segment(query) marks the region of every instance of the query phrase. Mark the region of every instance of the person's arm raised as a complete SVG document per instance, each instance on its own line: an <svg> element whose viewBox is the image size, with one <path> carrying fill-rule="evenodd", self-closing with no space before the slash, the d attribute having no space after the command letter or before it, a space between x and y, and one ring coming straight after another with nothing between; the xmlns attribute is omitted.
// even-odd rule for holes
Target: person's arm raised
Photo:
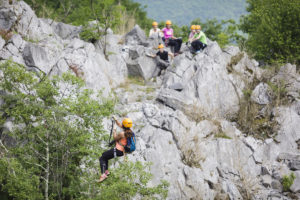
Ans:
<svg viewBox="0 0 300 200"><path fill-rule="evenodd" d="M117 125L118 126L121 128L122 128L122 124L115 118L114 118Z"/></svg>

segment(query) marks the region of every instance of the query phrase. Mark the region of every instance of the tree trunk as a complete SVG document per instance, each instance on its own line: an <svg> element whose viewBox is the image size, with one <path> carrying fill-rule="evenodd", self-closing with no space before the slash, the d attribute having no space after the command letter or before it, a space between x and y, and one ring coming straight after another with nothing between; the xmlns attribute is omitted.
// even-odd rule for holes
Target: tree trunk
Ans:
<svg viewBox="0 0 300 200"><path fill-rule="evenodd" d="M47 132L46 150L46 169L45 174L46 172L45 177L45 187L44 191L45 195L45 200L48 200L48 196L49 196L48 192L49 188L49 163L50 165L49 160L49 140L48 142L49 138L48 138L49 136Z"/></svg>

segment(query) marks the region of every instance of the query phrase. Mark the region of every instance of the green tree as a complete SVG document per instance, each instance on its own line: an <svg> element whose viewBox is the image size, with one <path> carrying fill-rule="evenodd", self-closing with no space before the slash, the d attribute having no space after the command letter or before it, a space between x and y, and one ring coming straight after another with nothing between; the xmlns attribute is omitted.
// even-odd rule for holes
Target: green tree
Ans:
<svg viewBox="0 0 300 200"><path fill-rule="evenodd" d="M241 28L244 32L250 34L246 44L248 49L254 54L256 58L270 62L276 61L283 62L292 62L300 63L300 12L299 0L247 0L248 5L247 10L249 14L241 18Z"/></svg>
<svg viewBox="0 0 300 200"><path fill-rule="evenodd" d="M105 136L101 120L112 113L114 105L113 100L103 98L100 93L96 98L91 90L83 89L84 82L73 75L65 74L61 77L49 77L45 75L26 71L25 67L11 62L7 62L0 65L0 90L6 94L1 97L4 102L0 108L1 117L0 122L1 126L9 119L13 121L13 130L0 134L10 137L13 143L8 143L0 137L0 191L5 193L12 198L21 199L74 199L78 198L93 199L91 195L86 196L90 190L90 186L97 187L95 181L99 169L97 160L103 149L98 145L103 144ZM135 192L153 191L145 186ZM162 190L157 189L154 193L159 194ZM134 184L132 181L128 181L128 185ZM122 185L114 185L114 187L122 187ZM138 164L132 170L138 169ZM140 174L145 174L142 169ZM87 182L89 187L84 187ZM93 178L87 181L89 177Z"/></svg>
<svg viewBox="0 0 300 200"><path fill-rule="evenodd" d="M1 65L0 70L4 73L1 76L0 88L5 91L6 95L2 96L5 103L0 107L4 114L1 119L2 122L8 118L13 119L15 126L13 131L8 133L17 143L8 149L7 157L12 157L16 159L24 169L31 169L26 171L33 176L37 176L42 182L41 188L45 199L51 198L62 199L69 199L74 195L72 185L73 181L78 183L81 171L80 165L83 164L89 166L88 163L82 163L83 157L96 155L100 153L97 149L97 143L103 136L103 131L101 123L101 119L111 113L113 106L112 102L102 99L102 103L91 98L92 92L86 89L82 90L83 82L70 74L65 74L62 78L56 77L50 79L46 76L39 77L30 72L27 72L24 67L10 62ZM59 85L64 85L64 89L62 92Z"/></svg>

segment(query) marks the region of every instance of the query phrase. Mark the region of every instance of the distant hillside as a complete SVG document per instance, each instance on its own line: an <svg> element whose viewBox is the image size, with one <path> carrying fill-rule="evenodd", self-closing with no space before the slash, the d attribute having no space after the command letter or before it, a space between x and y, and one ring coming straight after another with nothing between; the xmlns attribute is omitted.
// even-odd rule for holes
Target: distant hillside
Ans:
<svg viewBox="0 0 300 200"><path fill-rule="evenodd" d="M200 18L204 21L207 19L217 18L218 19L233 19L238 20L241 15L246 13L246 0L191 0L133 0L147 6L146 10L148 14L148 17L152 18L158 21L163 21L169 19L175 22L180 25L189 24L192 20L196 18Z"/></svg>

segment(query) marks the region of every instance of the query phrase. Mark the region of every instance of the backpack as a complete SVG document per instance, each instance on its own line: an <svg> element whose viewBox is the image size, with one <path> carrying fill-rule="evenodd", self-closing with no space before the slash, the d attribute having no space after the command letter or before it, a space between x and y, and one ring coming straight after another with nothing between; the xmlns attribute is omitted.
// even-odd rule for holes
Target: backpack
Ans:
<svg viewBox="0 0 300 200"><path fill-rule="evenodd" d="M131 152L135 151L136 147L136 143L135 134L133 133L132 137L128 138L127 139L127 145L125 146L124 147L126 153L133 153Z"/></svg>

